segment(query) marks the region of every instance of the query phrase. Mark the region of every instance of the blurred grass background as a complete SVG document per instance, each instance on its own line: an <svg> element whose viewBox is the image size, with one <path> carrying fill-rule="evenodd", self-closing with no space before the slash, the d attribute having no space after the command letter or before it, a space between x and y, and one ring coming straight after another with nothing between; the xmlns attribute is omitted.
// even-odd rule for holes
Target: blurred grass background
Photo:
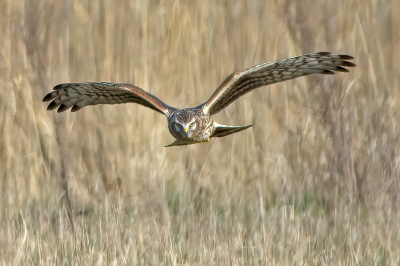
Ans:
<svg viewBox="0 0 400 266"><path fill-rule="evenodd" d="M399 163L400 47L400 0L279 1L194 1L28 0L0 0L0 263L6 265L161 265L398 265L400 261ZM206 144L172 148L163 147L174 140L169 134L165 117L149 109L134 104L87 107L76 113L47 112L42 97L58 83L96 81L132 83L154 94L168 104L179 108L195 106L205 101L231 72L265 62L317 51L328 51L353 55L357 66L347 74L305 77L263 88L246 95L213 118L220 123L230 125L255 124L253 128Z"/></svg>

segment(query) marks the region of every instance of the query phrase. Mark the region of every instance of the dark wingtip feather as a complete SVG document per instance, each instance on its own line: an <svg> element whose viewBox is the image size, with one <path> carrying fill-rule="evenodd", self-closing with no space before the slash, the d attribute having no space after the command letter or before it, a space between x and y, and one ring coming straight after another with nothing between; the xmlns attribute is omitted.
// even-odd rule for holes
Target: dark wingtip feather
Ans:
<svg viewBox="0 0 400 266"><path fill-rule="evenodd" d="M357 65L353 63L352 62L344 61L343 61L341 64L341 66L350 67L354 67Z"/></svg>
<svg viewBox="0 0 400 266"><path fill-rule="evenodd" d="M54 90L59 90L63 88L64 86L64 84L60 84L56 85L53 89Z"/></svg>
<svg viewBox="0 0 400 266"><path fill-rule="evenodd" d="M74 105L71 110L71 112L75 112L78 111L84 107L82 106L80 106Z"/></svg>
<svg viewBox="0 0 400 266"><path fill-rule="evenodd" d="M331 52L318 52L317 54L321 56L326 56L331 54Z"/></svg>
<svg viewBox="0 0 400 266"><path fill-rule="evenodd" d="M69 107L67 105L63 104L61 104L57 111L57 113L60 113L65 111L69 109Z"/></svg>
<svg viewBox="0 0 400 266"><path fill-rule="evenodd" d="M49 93L44 97L42 101L45 102L49 101L55 98L57 95L53 96L51 91L50 93Z"/></svg>
<svg viewBox="0 0 400 266"><path fill-rule="evenodd" d="M332 75L336 73L334 72L333 71L324 69L321 73L322 74Z"/></svg>
<svg viewBox="0 0 400 266"><path fill-rule="evenodd" d="M352 60L355 58L353 56L341 54L339 55L340 57L340 59L347 60Z"/></svg>
<svg viewBox="0 0 400 266"><path fill-rule="evenodd" d="M60 104L59 104L54 101L53 101L48 105L47 110L50 110L48 111L56 109Z"/></svg>
<svg viewBox="0 0 400 266"><path fill-rule="evenodd" d="M345 68L340 66L336 66L336 69L335 70L339 72L349 72L349 70Z"/></svg>

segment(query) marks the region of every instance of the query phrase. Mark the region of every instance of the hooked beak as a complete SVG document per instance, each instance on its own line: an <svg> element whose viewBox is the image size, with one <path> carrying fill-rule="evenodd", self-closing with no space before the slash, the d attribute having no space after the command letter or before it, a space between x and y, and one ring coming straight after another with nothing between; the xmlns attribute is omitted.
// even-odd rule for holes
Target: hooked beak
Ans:
<svg viewBox="0 0 400 266"><path fill-rule="evenodd" d="M188 131L189 133L189 128L188 127L184 127L184 130L185 134L184 132L185 138L189 138L189 134Z"/></svg>

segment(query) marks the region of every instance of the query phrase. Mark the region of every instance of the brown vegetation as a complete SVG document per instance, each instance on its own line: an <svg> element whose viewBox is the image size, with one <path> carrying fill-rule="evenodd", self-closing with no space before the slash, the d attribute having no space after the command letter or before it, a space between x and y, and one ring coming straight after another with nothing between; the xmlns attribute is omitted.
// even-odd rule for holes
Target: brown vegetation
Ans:
<svg viewBox="0 0 400 266"><path fill-rule="evenodd" d="M45 1L0 0L0 264L9 265L133 265L180 265L398 265L400 261L399 163L400 159L399 129L400 83L400 2L395 0L279 1L156 1L66 0ZM41 99L55 84L66 82L104 81L133 83L154 94L171 106L188 107L203 103L230 72L266 62L316 51L328 51L353 55L358 66L346 74L304 77L257 90L245 96L215 117L216 121L230 125L256 124L253 128L206 144L172 148L163 148L173 140L168 131L165 117L137 104L87 107L76 113L56 114L47 110Z"/></svg>

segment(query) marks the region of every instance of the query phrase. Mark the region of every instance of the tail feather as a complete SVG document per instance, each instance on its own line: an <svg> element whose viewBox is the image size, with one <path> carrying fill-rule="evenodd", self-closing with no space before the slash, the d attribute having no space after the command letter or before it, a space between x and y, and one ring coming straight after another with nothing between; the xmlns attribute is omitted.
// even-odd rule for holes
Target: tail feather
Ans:
<svg viewBox="0 0 400 266"><path fill-rule="evenodd" d="M235 133L239 132L248 128L252 127L252 125L240 126L232 126L222 125L215 122L214 123L215 130L214 133L209 137L222 137Z"/></svg>

